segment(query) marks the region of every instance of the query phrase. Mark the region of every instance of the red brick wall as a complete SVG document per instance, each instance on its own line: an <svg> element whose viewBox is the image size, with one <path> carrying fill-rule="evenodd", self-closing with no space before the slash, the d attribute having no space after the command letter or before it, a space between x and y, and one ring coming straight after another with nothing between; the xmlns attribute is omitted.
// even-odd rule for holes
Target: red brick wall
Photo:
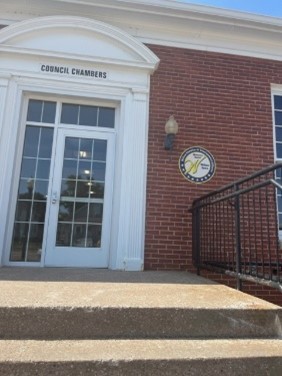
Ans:
<svg viewBox="0 0 282 376"><path fill-rule="evenodd" d="M194 199L219 187L273 163L273 143L271 93L271 83L282 84L282 62L223 54L150 45L149 47L160 59L160 66L151 79L151 89L149 135L146 232L145 255L145 269L158 270L182 270L195 271L192 265L191 232L191 215L187 212ZM216 160L217 168L215 177L210 181L202 185L195 185L185 180L180 173L178 167L178 159L183 150L193 146L201 146L209 150ZM163 145L165 135L164 130L165 122L173 113L179 125L179 132L176 137L173 152L165 151Z"/></svg>

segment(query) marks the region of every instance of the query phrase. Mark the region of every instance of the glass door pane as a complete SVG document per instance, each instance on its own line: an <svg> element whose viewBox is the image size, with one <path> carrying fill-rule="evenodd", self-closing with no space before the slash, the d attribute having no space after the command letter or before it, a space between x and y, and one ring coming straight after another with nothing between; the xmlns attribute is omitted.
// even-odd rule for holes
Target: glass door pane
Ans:
<svg viewBox="0 0 282 376"><path fill-rule="evenodd" d="M107 145L107 140L102 140L71 137L66 137L65 143L59 206L56 245L58 247L100 248L101 242L103 211Z"/></svg>

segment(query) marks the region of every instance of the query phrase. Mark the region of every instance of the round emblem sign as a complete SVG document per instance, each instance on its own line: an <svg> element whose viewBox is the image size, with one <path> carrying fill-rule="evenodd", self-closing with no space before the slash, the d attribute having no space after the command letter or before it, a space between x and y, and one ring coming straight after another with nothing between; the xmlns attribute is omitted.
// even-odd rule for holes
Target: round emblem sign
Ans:
<svg viewBox="0 0 282 376"><path fill-rule="evenodd" d="M216 165L215 160L211 153L205 149L200 147L192 147L185 150L180 157L179 162L179 167L182 174L186 179L194 183L199 184L204 183L208 181L214 176L215 172Z"/></svg>

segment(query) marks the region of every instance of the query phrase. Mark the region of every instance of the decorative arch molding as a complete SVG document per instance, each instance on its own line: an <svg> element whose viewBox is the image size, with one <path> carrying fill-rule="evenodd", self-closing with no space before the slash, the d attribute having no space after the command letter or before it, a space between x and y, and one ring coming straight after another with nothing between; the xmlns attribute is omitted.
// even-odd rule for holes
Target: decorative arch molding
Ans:
<svg viewBox="0 0 282 376"><path fill-rule="evenodd" d="M102 22L81 17L65 16L51 16L47 17L41 17L20 22L12 25L0 30L0 51L31 55L55 57L65 57L74 60L82 60L95 62L110 63L115 65L130 66L153 71L157 68L159 61L158 57L143 44L125 32L117 28Z"/></svg>

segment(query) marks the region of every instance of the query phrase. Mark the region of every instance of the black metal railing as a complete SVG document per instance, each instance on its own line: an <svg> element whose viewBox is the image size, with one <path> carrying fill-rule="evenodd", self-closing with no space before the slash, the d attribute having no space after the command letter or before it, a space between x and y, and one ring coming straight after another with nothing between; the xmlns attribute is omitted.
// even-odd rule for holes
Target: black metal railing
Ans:
<svg viewBox="0 0 282 376"><path fill-rule="evenodd" d="M282 162L268 167L253 174L199 198L194 201L191 210L193 218L193 262L200 274L200 268L223 272L228 275L236 277L238 290L242 288L242 279L278 288L282 291L282 247L279 238L279 230L282 236Z"/></svg>

